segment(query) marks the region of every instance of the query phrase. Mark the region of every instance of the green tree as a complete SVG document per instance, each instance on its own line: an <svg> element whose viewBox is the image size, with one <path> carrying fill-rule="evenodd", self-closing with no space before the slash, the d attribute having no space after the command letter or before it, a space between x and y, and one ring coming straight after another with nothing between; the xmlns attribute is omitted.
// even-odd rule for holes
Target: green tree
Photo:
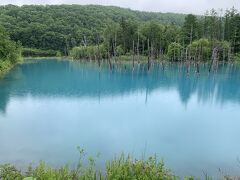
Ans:
<svg viewBox="0 0 240 180"><path fill-rule="evenodd" d="M158 23L154 21L149 21L151 22L146 22L141 28L140 33L141 31L141 36L140 36L145 42L145 47L149 46L148 45L147 42L149 41L151 47L152 53L153 55L154 53L155 57L158 55L158 51L161 49L163 49L163 36L164 26L163 26Z"/></svg>
<svg viewBox="0 0 240 180"><path fill-rule="evenodd" d="M5 70L3 69L8 69L11 65L17 63L18 59L19 61L21 57L21 47L20 43L16 43L13 41L11 41L8 35L4 30L4 29L0 27L0 40L1 38L0 45L0 71Z"/></svg>
<svg viewBox="0 0 240 180"><path fill-rule="evenodd" d="M206 39L202 38L202 39L197 40L193 42L193 43L188 46L188 49L190 56L195 58L195 59L204 61L205 60L209 60L211 57L211 44L208 39Z"/></svg>
<svg viewBox="0 0 240 180"><path fill-rule="evenodd" d="M128 19L129 20L122 18L120 24L120 29L119 33L120 37L120 43L123 47L124 52L126 53L131 51L132 50L133 42L134 40L136 43L137 39L137 34L138 28L137 23L133 21Z"/></svg>
<svg viewBox="0 0 240 180"><path fill-rule="evenodd" d="M167 54L169 59L172 60L176 61L181 60L181 54L183 47L181 44L174 42L175 43L171 43L168 47L168 52Z"/></svg>
<svg viewBox="0 0 240 180"><path fill-rule="evenodd" d="M184 24L182 31L183 31L183 36L185 45L191 44L198 36L197 31L198 33L197 17L195 15L191 14L190 14L186 16Z"/></svg>

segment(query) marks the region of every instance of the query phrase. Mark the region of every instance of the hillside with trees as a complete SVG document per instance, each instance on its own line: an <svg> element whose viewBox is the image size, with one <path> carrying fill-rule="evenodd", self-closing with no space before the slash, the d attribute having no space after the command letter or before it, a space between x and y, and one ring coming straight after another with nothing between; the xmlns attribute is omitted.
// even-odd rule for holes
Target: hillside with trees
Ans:
<svg viewBox="0 0 240 180"><path fill-rule="evenodd" d="M123 8L93 5L82 6L80 5L49 5L43 6L35 5L19 6L8 5L6 6L0 6L0 23L6 30L9 34L12 40L21 42L24 48L23 56L71 56L76 59L86 58L89 59L98 59L122 56L139 56L148 57L148 59L166 59L174 61L183 60L194 60L198 62L204 60L216 59L227 61L239 58L240 46L240 16L238 11L233 8L224 12L218 12L213 9L202 16L167 13L156 13L135 11Z"/></svg>
<svg viewBox="0 0 240 180"><path fill-rule="evenodd" d="M88 44L96 44L96 36L103 33L105 28L110 24L115 22L119 22L122 18L134 21L139 24L148 21L153 20L163 24L174 24L181 25L183 24L185 15L169 13L158 13L131 11L133 10L116 7L111 7L92 5L85 6L77 5L55 5L39 6L33 5L20 7L12 5L5 6L0 6L0 24L4 26L9 33L12 39L16 41L20 40L24 47L42 49L58 50L66 54L68 50L77 45L80 45L84 36ZM102 35L100 40L103 41Z"/></svg>

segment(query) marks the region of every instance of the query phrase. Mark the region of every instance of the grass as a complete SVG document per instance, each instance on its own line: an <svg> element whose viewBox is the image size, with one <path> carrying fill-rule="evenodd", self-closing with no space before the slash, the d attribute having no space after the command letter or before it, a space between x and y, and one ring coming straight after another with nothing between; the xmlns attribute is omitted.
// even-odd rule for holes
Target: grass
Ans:
<svg viewBox="0 0 240 180"><path fill-rule="evenodd" d="M88 163L84 165L82 163L86 158L86 154L82 148L78 148L79 154L79 158L77 167L73 169L66 165L62 167L58 168L53 168L47 165L43 162L40 162L35 168L31 165L28 167L26 173L19 170L14 166L9 164L1 165L0 168L0 180L47 180L45 179L53 180L97 180L95 179L104 180L132 180L136 179L146 180L150 179L153 180L157 180L161 179L166 180L174 180L178 178L172 174L171 171L166 168L163 162L158 160L156 156L149 157L147 160L139 160L133 159L130 155L126 156L123 154L119 157L107 162L105 171L103 172L96 170L95 164L95 159L91 157L88 157Z"/></svg>
<svg viewBox="0 0 240 180"><path fill-rule="evenodd" d="M54 180L90 180L101 179L110 180L114 179L118 180L122 179L125 180L140 179L145 180L149 179L156 180L161 179L172 180L177 179L169 170L165 169L163 162L157 162L155 158L151 156L147 161L141 160L134 160L129 156L125 157L123 155L118 158L107 163L106 168L106 172L100 172L95 169L95 163L94 159L90 158L86 166L79 165L76 169L72 169L67 165L64 166L57 169L47 166L44 162L40 162L38 166L34 168L30 165L26 173L24 173L17 169L12 165L8 165L10 164L0 166L0 179L7 180L28 180L32 179L41 180L49 179Z"/></svg>
<svg viewBox="0 0 240 180"><path fill-rule="evenodd" d="M73 169L66 165L62 167L58 168L54 168L47 165L43 162L41 162L35 167L29 165L26 172L22 172L12 165L8 164L0 165L0 179L3 180L176 180L181 179L174 175L170 170L166 168L163 161L158 160L156 156L152 156L145 160L141 159L141 160L134 159L131 155L125 156L124 154L106 163L105 171L100 171L96 170L95 165L95 159L91 157L88 157L88 163L84 165L82 162L86 159L84 150L78 147L79 154L79 158L77 167ZM238 177L232 177L228 176L221 179L228 180L234 180ZM197 178L191 177L187 177L183 180L194 180ZM212 178L206 176L205 179L207 180L211 180Z"/></svg>

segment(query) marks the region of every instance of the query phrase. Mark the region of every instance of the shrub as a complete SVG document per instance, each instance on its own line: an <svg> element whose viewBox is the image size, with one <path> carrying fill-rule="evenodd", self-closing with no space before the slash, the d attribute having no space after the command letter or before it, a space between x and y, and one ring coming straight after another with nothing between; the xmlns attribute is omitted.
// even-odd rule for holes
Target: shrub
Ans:
<svg viewBox="0 0 240 180"><path fill-rule="evenodd" d="M181 57L181 52L183 48L181 45L181 44L174 42L175 43L171 43L168 47L168 51L167 55L170 60L172 60L176 61L180 59Z"/></svg>
<svg viewBox="0 0 240 180"><path fill-rule="evenodd" d="M70 52L70 56L74 59L94 59L96 60L98 58L104 58L102 59L106 58L107 52L107 51L104 45L102 44L103 45L83 46L74 47Z"/></svg>

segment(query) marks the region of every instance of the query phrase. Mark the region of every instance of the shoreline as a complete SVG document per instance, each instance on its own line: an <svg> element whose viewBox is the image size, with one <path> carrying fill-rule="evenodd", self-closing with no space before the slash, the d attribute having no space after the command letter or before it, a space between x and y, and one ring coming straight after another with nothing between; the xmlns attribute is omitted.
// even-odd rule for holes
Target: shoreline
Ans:
<svg viewBox="0 0 240 180"><path fill-rule="evenodd" d="M73 58L69 56L65 56L59 57L54 56L50 57L23 57L24 60L46 60L50 59L63 60L73 61L90 62L98 62L98 60L94 59L73 59ZM181 63L198 64L198 62L192 61L181 60L177 61L173 61L165 59L166 60L155 59L151 59L150 62L151 64L158 63L174 63L178 64ZM128 58L132 58L131 56L127 56L127 60L126 57L118 57L112 58L110 59L111 63L115 63L119 64L124 63L122 64L128 63L126 64L131 64L133 63L132 59L130 59ZM240 61L236 60L232 60L234 61L219 61L218 64L240 64ZM136 60L138 59L135 56L134 64L136 65L142 63L148 63L148 60L146 59L140 58L140 60ZM208 60L204 61L200 61L199 64L207 64L211 63L211 60ZM101 59L100 62L107 62L110 60L106 59ZM145 58L147 58L146 56Z"/></svg>
<svg viewBox="0 0 240 180"><path fill-rule="evenodd" d="M181 175L175 174L173 170L165 165L165 162L159 158L155 155L142 159L135 159L132 155L123 153L109 160L105 161L103 168L99 169L96 164L97 162L98 156L86 156L85 150L79 149L79 159L75 162L76 166L72 166L71 163L64 164L59 166L50 165L44 161L40 161L37 163L30 163L27 167L19 168L15 165L10 163L4 164L0 164L0 178L15 179L27 179L31 180L40 179L54 179L57 177L61 179L100 179L104 180L111 179L147 179L151 179L186 180L192 180L204 178L207 180L215 179L230 180L236 180L240 178L239 176L235 175L224 174L219 173L219 175L207 175L207 173L203 173L202 175Z"/></svg>
<svg viewBox="0 0 240 180"><path fill-rule="evenodd" d="M1 70L0 68L0 80L2 78L10 71L17 65L15 64L8 64L10 65Z"/></svg>
<svg viewBox="0 0 240 180"><path fill-rule="evenodd" d="M52 57L22 57L21 61L14 64L12 64L8 62L3 62L5 67L1 70L0 68L0 79L2 78L17 65L23 63L24 63L25 60L47 60L51 59L58 60L75 61L84 62L98 62L98 60L92 59L73 59L73 58L69 56L65 56L59 57L54 56ZM165 63L167 64L171 63L178 64L184 64L189 63L190 65L195 64L197 64L197 62L191 61L173 61L165 60L153 59L149 61L152 64L158 63L159 64ZM124 58L118 57L116 58L118 59L114 58L111 59L111 63L116 64L132 64L133 62L134 61ZM235 64L239 65L240 63L239 61L235 60L236 61L232 61L228 62L228 61L223 62L221 61L217 63L219 64ZM140 60L135 59L134 64L137 65L141 64L142 63L148 63L148 60L140 58L142 59ZM205 65L211 63L211 61L207 60L209 61L200 61L201 66L203 64ZM103 63L107 63L110 61L107 59L101 59L100 62ZM131 56L128 56L127 58L131 58Z"/></svg>

